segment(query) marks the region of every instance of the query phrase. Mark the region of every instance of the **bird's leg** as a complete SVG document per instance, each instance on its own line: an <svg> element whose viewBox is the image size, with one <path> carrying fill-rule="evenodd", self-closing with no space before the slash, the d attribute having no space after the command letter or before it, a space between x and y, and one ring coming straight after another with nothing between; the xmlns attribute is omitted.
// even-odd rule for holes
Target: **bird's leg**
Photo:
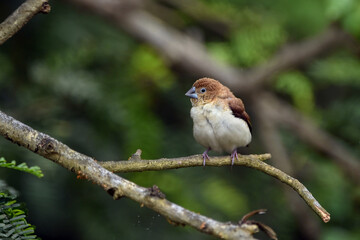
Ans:
<svg viewBox="0 0 360 240"><path fill-rule="evenodd" d="M211 150L210 146L206 151L204 151L203 155L202 153L203 159L203 165L205 168L205 165L206 159L210 160L210 159L207 153Z"/></svg>
<svg viewBox="0 0 360 240"><path fill-rule="evenodd" d="M232 151L231 156L231 164L233 167L235 158L238 160L238 157L237 148L236 148Z"/></svg>

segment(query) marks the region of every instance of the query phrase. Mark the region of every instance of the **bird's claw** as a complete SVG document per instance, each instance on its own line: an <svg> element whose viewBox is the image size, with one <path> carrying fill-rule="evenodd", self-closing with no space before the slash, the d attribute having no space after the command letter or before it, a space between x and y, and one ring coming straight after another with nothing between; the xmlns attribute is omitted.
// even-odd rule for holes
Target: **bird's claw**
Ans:
<svg viewBox="0 0 360 240"><path fill-rule="evenodd" d="M231 166L235 165L234 164L235 157L238 161L238 156L237 149L234 149L231 155Z"/></svg>
<svg viewBox="0 0 360 240"><path fill-rule="evenodd" d="M209 160L210 160L210 159L207 153L208 153L209 150L210 152L210 148L208 149L202 154L203 160L203 165L205 168L206 159Z"/></svg>

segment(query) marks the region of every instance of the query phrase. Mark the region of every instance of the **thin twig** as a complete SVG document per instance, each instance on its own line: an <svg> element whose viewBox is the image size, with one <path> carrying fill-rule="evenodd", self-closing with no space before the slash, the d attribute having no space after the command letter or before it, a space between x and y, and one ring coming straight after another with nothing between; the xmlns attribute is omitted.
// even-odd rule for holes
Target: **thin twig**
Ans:
<svg viewBox="0 0 360 240"><path fill-rule="evenodd" d="M115 161L97 162L102 166L107 169L113 172L132 172L151 171L173 169L181 168L203 166L203 160L202 155L193 155L191 156L176 158L163 158L156 160L135 160L129 159L129 161ZM249 155L242 155L238 154L238 160L235 160L234 165L244 165L242 161L247 161L258 160L263 161L271 158L271 154ZM223 156L219 157L211 157L209 161L206 162L206 166L215 166L217 167L231 165L231 160L230 156Z"/></svg>
<svg viewBox="0 0 360 240"><path fill-rule="evenodd" d="M250 161L246 161L243 165L249 167L254 168L263 172L278 179L282 182L285 183L294 189L304 200L318 215L324 222L330 221L330 215L318 202L312 195L309 191L301 182L278 169L261 161L257 160Z"/></svg>
<svg viewBox="0 0 360 240"><path fill-rule="evenodd" d="M301 182L278 169L270 165L269 165L262 161L268 159L272 156L269 154L264 154L260 155L242 155L238 160L234 160L236 165L243 166L256 169L276 178L293 188L304 200L321 218L324 222L328 222L330 219L330 215L318 202ZM202 166L203 159L201 155L197 155L173 159L143 160L142 161L138 153L135 158L138 160L121 161L99 162L103 167L114 172L144 171L151 170L157 170L172 169L182 167ZM222 166L231 164L229 156L221 156L219 157L213 157L205 164L208 166Z"/></svg>
<svg viewBox="0 0 360 240"><path fill-rule="evenodd" d="M8 39L10 38L17 32L35 15L40 12L47 13L50 11L50 5L48 4L48 0L27 0L18 8L6 19L0 24L0 45L4 43Z"/></svg>
<svg viewBox="0 0 360 240"><path fill-rule="evenodd" d="M141 187L107 170L101 166L92 158L77 152L55 139L43 133L37 131L7 115L0 111L0 134L7 139L40 155L93 182L100 186L116 199L123 197L127 197L161 214L175 224L188 225L202 232L222 238L229 239L253 239L251 235L259 229L257 227L241 226L237 224L219 222L207 217L188 210L165 199L165 195L155 186L149 189Z"/></svg>

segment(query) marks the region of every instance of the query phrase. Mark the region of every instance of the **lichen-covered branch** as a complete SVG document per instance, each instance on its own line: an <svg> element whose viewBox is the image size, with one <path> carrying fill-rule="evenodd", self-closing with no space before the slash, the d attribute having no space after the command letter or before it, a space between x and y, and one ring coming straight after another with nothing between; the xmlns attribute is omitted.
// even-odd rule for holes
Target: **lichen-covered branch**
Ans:
<svg viewBox="0 0 360 240"><path fill-rule="evenodd" d="M258 170L276 178L293 188L315 212L315 213L319 215L324 222L328 222L330 219L330 214L323 208L302 183L276 168L262 161L271 158L271 154L263 154L259 155L241 155L237 161L236 159L234 165L244 166ZM203 160L201 155L195 155L181 158L152 160L141 160L139 149L128 161L121 161L99 162L103 167L113 172L122 172L141 171L156 170L173 169L183 167L203 166L202 165ZM210 161L207 161L206 166L222 166L231 164L230 157L228 156L222 156L218 157L211 157Z"/></svg>
<svg viewBox="0 0 360 240"><path fill-rule="evenodd" d="M203 160L202 155L194 155L185 157L175 158L163 158L155 160L141 160L140 156L141 152L139 149L128 161L117 161L97 162L102 166L107 169L113 172L132 172L151 171L160 170L175 169L180 168L202 166L203 164ZM243 165L243 162L246 161L258 160L263 161L271 158L271 154L249 155L239 155L238 160L235 160L234 165ZM206 161L206 167L210 166L214 166L218 167L222 166L231 165L231 161L230 156L223 156L219 157L211 157L210 161Z"/></svg>
<svg viewBox="0 0 360 240"><path fill-rule="evenodd" d="M257 160L249 161L244 162L244 166L254 168L263 172L278 179L282 182L288 185L294 189L304 200L321 218L325 222L330 221L330 215L318 202L312 195L309 191L301 182L278 169L261 161Z"/></svg>
<svg viewBox="0 0 360 240"><path fill-rule="evenodd" d="M223 223L193 212L188 210L165 199L165 195L155 186L149 189L141 187L107 170L101 166L92 158L71 149L66 145L47 135L37 131L7 115L0 111L0 134L7 139L36 153L95 183L100 186L116 199L124 196L133 200L156 211L174 223L182 225L188 225L202 232L226 239L253 239L252 234L258 230L257 226L253 225L243 225L228 223Z"/></svg>
<svg viewBox="0 0 360 240"><path fill-rule="evenodd" d="M46 13L50 12L50 5L48 4L48 0L27 0L6 19L0 24L0 45L4 43L8 39L10 38L24 26L33 16L39 12Z"/></svg>

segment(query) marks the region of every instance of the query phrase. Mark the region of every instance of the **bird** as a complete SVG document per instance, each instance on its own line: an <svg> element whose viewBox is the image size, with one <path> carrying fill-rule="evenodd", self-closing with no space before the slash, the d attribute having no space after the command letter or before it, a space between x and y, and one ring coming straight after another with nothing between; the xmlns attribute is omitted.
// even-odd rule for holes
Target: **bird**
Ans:
<svg viewBox="0 0 360 240"><path fill-rule="evenodd" d="M224 152L231 153L231 165L233 165L235 158L238 159L237 148L248 146L252 139L252 127L250 118L246 111L242 100L234 95L229 88L225 86L215 79L205 77L195 81L192 87L184 94L190 98L191 106L190 115L193 120L193 136L198 143L207 148L202 155L203 159L203 166L205 166L206 160L210 160L208 153L211 149L217 152Z"/></svg>

